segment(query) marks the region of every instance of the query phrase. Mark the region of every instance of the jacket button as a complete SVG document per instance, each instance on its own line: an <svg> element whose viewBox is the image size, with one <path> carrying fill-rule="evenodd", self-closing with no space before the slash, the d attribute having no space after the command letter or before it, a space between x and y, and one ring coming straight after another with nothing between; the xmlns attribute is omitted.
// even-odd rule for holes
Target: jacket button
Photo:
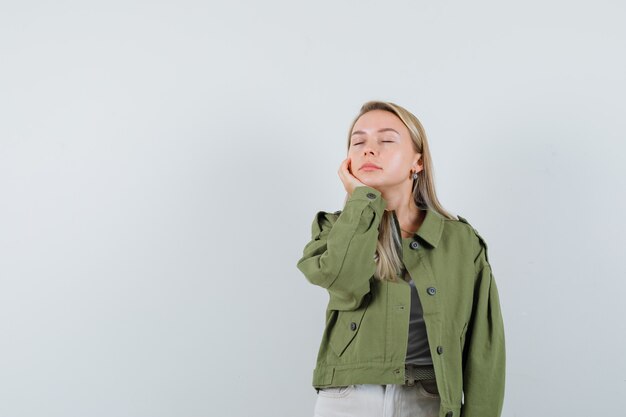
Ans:
<svg viewBox="0 0 626 417"><path fill-rule="evenodd" d="M355 322L351 322L350 325L351 330L354 330L352 331L356 330L357 326L357 324Z"/></svg>
<svg viewBox="0 0 626 417"><path fill-rule="evenodd" d="M409 246L410 246L411 249L418 249L419 245L419 243L415 240L411 242Z"/></svg>
<svg viewBox="0 0 626 417"><path fill-rule="evenodd" d="M437 348L436 349L438 354L442 354L443 352L443 347L441 346L437 346Z"/></svg>
<svg viewBox="0 0 626 417"><path fill-rule="evenodd" d="M445 417L453 417L453 413L454 412L450 411L446 413Z"/></svg>
<svg viewBox="0 0 626 417"><path fill-rule="evenodd" d="M427 293L430 295L435 295L436 293L436 288L432 287L428 287L427 289Z"/></svg>
<svg viewBox="0 0 626 417"><path fill-rule="evenodd" d="M369 199L374 200L376 198L376 194L369 192L371 193L367 193L366 195Z"/></svg>

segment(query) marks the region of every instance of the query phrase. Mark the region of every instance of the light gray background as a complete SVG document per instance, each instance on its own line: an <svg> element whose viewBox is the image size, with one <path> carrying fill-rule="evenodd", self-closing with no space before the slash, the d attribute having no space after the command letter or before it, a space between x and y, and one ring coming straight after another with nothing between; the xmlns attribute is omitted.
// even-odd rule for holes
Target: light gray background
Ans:
<svg viewBox="0 0 626 417"><path fill-rule="evenodd" d="M211 1L1 2L0 16L0 417L61 416L312 416L316 394L310 383L323 326L327 292L308 283L296 268L316 210L340 210L345 193L336 172L346 152L347 128L363 102L372 99L392 100L416 113L429 134L439 196L446 209L466 217L488 242L492 267L499 287L507 335L508 373L503 417L619 415L626 394L624 220L626 50L625 8L620 1L530 1L520 2L486 1L332 1L300 2Z"/></svg>

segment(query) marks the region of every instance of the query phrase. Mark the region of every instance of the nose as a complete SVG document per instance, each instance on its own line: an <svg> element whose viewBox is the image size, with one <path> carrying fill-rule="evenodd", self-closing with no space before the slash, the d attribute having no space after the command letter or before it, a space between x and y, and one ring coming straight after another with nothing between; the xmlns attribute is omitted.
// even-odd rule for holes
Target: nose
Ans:
<svg viewBox="0 0 626 417"><path fill-rule="evenodd" d="M363 150L363 154L365 155L370 154L375 155L378 151L378 149L374 146L371 145L371 142L370 142L364 146Z"/></svg>

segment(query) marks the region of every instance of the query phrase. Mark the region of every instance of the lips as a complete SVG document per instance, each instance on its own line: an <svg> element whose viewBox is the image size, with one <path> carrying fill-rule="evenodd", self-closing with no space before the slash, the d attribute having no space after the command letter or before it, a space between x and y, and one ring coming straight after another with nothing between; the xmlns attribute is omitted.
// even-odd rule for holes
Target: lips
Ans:
<svg viewBox="0 0 626 417"><path fill-rule="evenodd" d="M362 165L360 169L364 169L368 168L370 169L377 168L375 169L380 169L382 168L372 163L366 163Z"/></svg>

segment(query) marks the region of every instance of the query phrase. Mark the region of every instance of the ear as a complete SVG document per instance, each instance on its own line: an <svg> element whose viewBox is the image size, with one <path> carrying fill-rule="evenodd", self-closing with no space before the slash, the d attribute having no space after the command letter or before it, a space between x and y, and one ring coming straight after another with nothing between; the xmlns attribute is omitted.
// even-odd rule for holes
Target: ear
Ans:
<svg viewBox="0 0 626 417"><path fill-rule="evenodd" d="M413 169L417 172L421 171L423 168L423 159L421 154L417 154L415 161L414 159Z"/></svg>

